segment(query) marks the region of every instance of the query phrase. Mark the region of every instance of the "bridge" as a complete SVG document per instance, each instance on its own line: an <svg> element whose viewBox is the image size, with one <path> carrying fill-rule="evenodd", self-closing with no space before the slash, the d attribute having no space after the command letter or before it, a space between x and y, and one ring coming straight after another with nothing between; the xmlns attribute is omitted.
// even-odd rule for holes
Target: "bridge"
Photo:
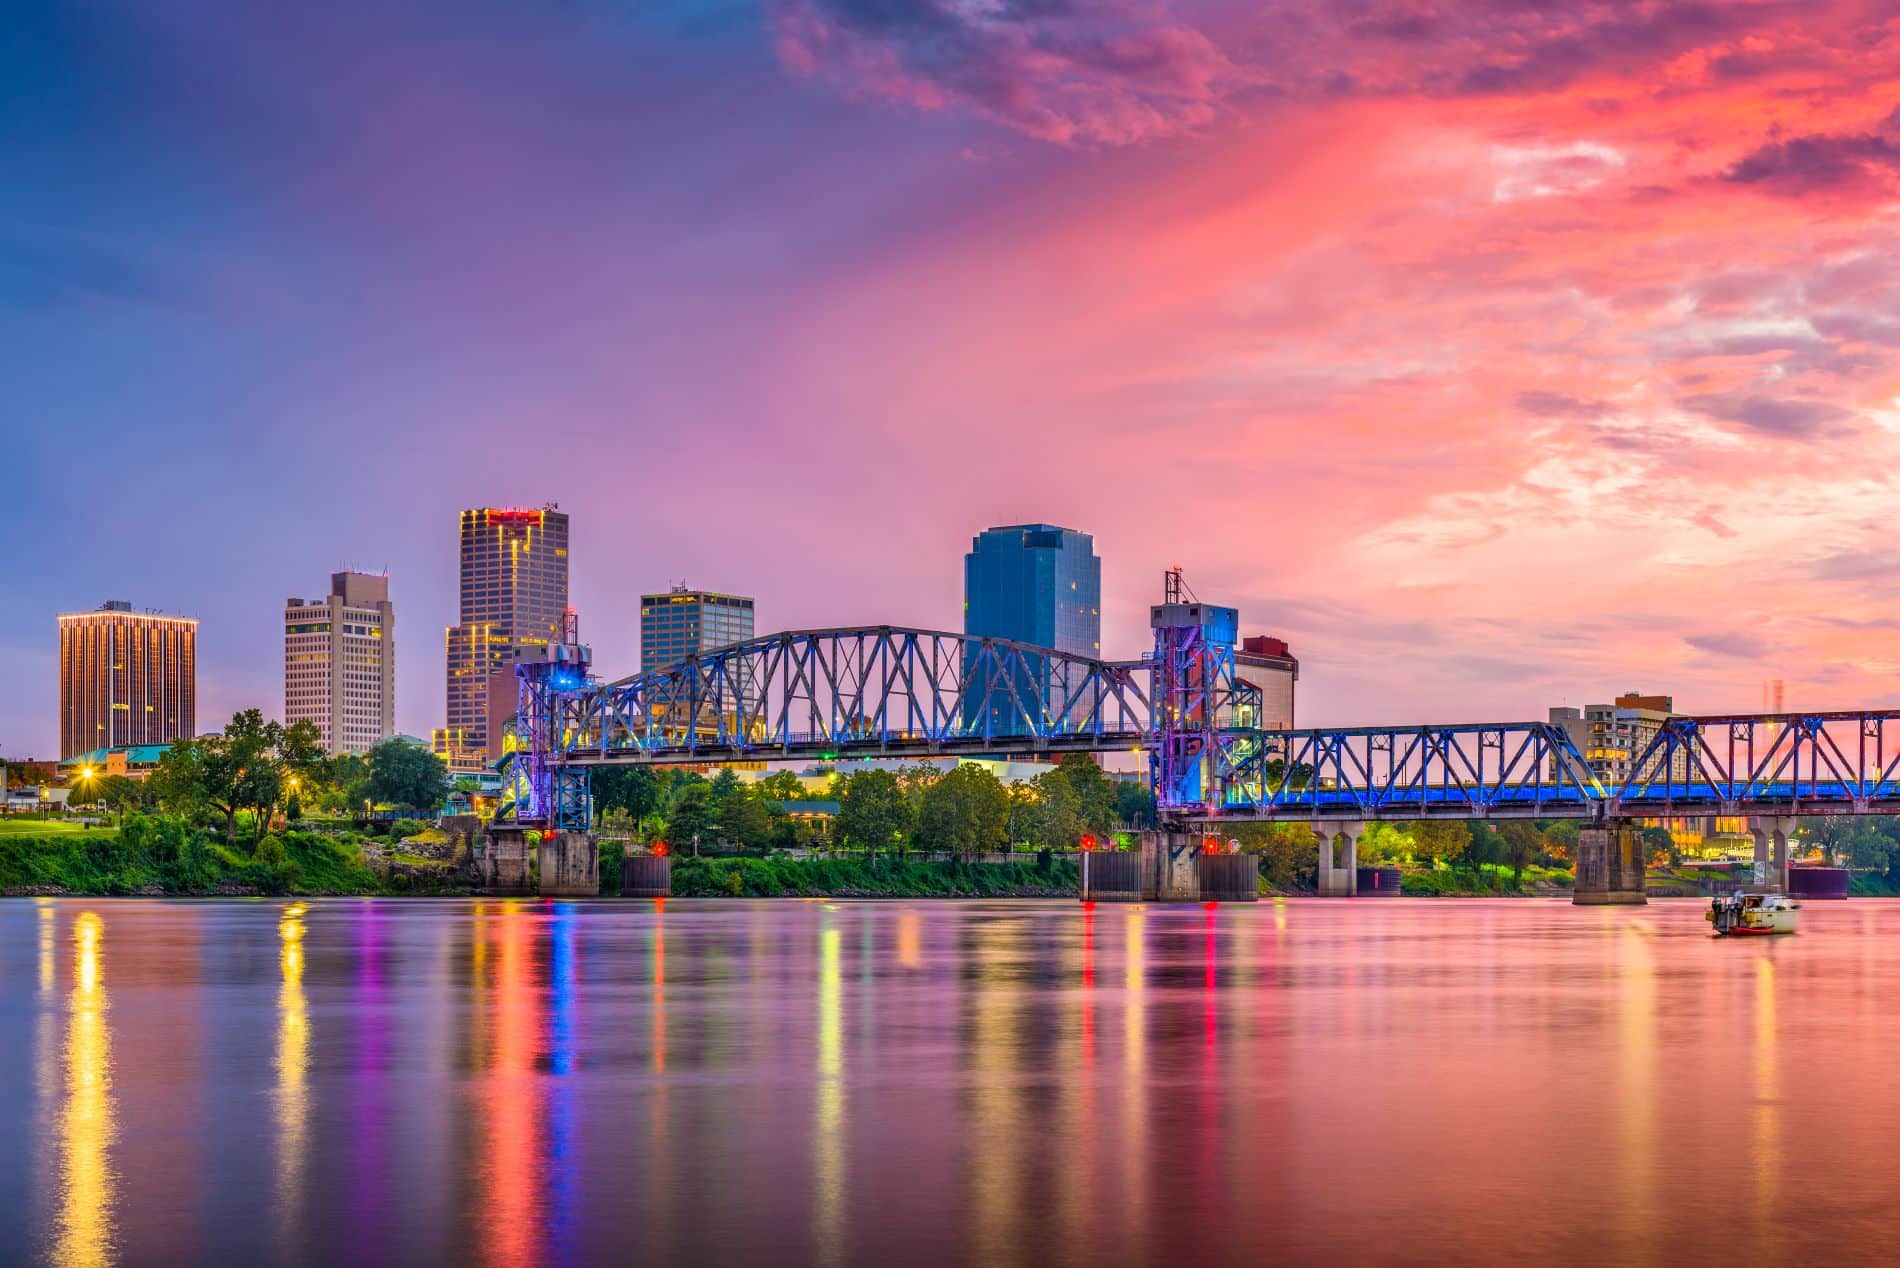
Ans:
<svg viewBox="0 0 1900 1268"><path fill-rule="evenodd" d="M1237 611L1172 594L1152 611L1153 650L1138 660L1110 661L1012 641L900 626L838 628L771 634L696 655L660 670L602 683L590 674L591 652L573 637L517 668L521 686L499 825L584 833L591 827L590 771L603 766L1132 751L1145 756L1163 833L1177 854L1198 852L1201 839L1231 822L1292 821L1311 824L1320 835L1322 891L1351 892L1358 836L1369 822L1445 819L1585 820L1578 881L1640 896L1641 860L1631 821L1705 815L1750 819L1760 861L1785 882L1787 836L1801 815L1900 813L1900 711L1677 717L1664 722L1618 785L1605 786L1562 726L1541 722L1262 730L1259 690L1236 673Z"/></svg>

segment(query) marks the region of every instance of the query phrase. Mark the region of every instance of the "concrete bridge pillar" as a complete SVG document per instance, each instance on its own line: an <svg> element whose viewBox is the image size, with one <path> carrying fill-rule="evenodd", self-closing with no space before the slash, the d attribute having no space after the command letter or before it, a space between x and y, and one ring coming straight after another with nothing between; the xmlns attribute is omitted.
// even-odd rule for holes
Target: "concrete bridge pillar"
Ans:
<svg viewBox="0 0 1900 1268"><path fill-rule="evenodd" d="M549 831L542 834L539 844L538 865L539 894L546 897L598 897L600 890L598 845L592 833L581 831Z"/></svg>
<svg viewBox="0 0 1900 1268"><path fill-rule="evenodd" d="M1141 893L1144 901L1200 901L1201 893L1197 860L1201 846L1201 836L1181 825L1168 825L1155 830L1144 831L1141 836Z"/></svg>
<svg viewBox="0 0 1900 1268"><path fill-rule="evenodd" d="M1645 852L1640 832L1626 821L1608 820L1584 828L1579 832L1575 868L1574 905L1646 905Z"/></svg>
<svg viewBox="0 0 1900 1268"><path fill-rule="evenodd" d="M1789 840L1795 830L1796 822L1792 816L1751 816L1748 821L1748 829L1754 843L1754 862L1753 885L1770 892L1785 893L1789 886Z"/></svg>
<svg viewBox="0 0 1900 1268"><path fill-rule="evenodd" d="M1321 822L1311 825L1319 840L1318 892L1322 896L1353 896L1356 892L1357 865L1356 860L1357 842L1364 833L1366 825L1361 821Z"/></svg>
<svg viewBox="0 0 1900 1268"><path fill-rule="evenodd" d="M532 892L527 835L527 829L510 826L489 826L474 862L479 885L487 893L501 895L524 895Z"/></svg>

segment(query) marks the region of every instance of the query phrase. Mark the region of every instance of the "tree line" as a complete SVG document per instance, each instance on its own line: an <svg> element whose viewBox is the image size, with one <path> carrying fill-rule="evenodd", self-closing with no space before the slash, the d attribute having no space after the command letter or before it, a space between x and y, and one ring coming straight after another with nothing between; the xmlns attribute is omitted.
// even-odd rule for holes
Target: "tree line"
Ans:
<svg viewBox="0 0 1900 1268"><path fill-rule="evenodd" d="M450 789L445 766L439 758L414 742L393 737L361 755L326 756L315 724L305 720L288 725L265 720L258 709L245 709L234 716L220 732L172 742L147 780L118 775L81 777L74 791L81 804L98 803L119 815L156 808L192 823L218 825L226 841L237 841L240 819L247 819L252 841L262 839L273 816L280 812L289 820L301 819L308 805L336 814L374 807L434 814L444 804Z"/></svg>
<svg viewBox="0 0 1900 1268"><path fill-rule="evenodd" d="M947 770L925 763L832 774L823 799L839 803L827 840L831 847L869 853L904 853L914 850L983 853L1018 848L1076 849L1091 837L1103 844L1119 824L1153 822L1152 797L1144 784L1111 779L1088 756L1072 755L1025 784L1005 785L984 766L965 763ZM596 771L592 792L601 825L650 846L664 844L677 852L718 842L749 848L811 846L827 839L816 823L797 816L798 803L814 800L797 774L779 771L747 785L728 769L709 779L693 771L632 767Z"/></svg>

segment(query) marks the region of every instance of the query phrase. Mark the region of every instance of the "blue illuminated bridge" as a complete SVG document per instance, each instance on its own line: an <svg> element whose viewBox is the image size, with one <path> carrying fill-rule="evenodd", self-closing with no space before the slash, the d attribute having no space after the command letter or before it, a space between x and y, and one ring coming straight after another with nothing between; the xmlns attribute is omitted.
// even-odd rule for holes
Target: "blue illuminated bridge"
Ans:
<svg viewBox="0 0 1900 1268"><path fill-rule="evenodd" d="M1679 718L1666 721L1617 787L1600 784L1562 726L1541 722L1392 726L1273 731L1259 729L1260 691L1235 674L1236 611L1185 600L1153 608L1154 650L1136 661L1105 661L1004 640L893 626L782 632L707 652L661 670L603 683L589 674L589 649L575 642L551 646L543 659L523 665L502 820L582 830L592 824L588 772L602 766L1131 751L1145 756L1160 812L1173 822L1579 818L1900 813L1900 710Z"/></svg>

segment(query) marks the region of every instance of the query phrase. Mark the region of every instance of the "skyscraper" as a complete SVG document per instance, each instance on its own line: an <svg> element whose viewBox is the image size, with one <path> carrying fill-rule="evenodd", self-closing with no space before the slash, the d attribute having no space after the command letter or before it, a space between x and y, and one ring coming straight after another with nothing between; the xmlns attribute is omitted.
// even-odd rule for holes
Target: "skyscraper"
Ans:
<svg viewBox="0 0 1900 1268"><path fill-rule="evenodd" d="M642 673L663 668L693 654L749 639L754 635L754 600L749 597L688 589L681 585L666 593L642 595L640 665Z"/></svg>
<svg viewBox="0 0 1900 1268"><path fill-rule="evenodd" d="M1100 561L1094 553L1092 535L1046 523L993 527L976 536L965 560L965 633L1024 642L1090 657L1100 656Z"/></svg>
<svg viewBox="0 0 1900 1268"><path fill-rule="evenodd" d="M460 620L446 631L447 663L447 727L436 733L434 748L457 769L478 769L499 755L501 737L489 735L489 684L495 673L516 661L523 652L558 641L568 606L568 516L551 503L542 509L478 508L460 513Z"/></svg>
<svg viewBox="0 0 1900 1268"><path fill-rule="evenodd" d="M965 560L964 634L1012 640L1089 657L1100 657L1100 565L1089 534L1048 524L1025 524L989 528L974 538ZM1017 697L1025 703L1041 700L1048 713L1051 683L1048 667L1032 657L1024 680L1016 685ZM1025 734L1021 709L998 701L992 707L987 733L999 736ZM965 725L974 728L982 723L974 698L965 707ZM972 668L966 657L965 674Z"/></svg>
<svg viewBox="0 0 1900 1268"><path fill-rule="evenodd" d="M395 663L393 607L388 598L388 577L344 572L333 574L327 599L287 599L284 613L285 723L309 720L317 725L323 746L330 753L361 753L394 734Z"/></svg>
<svg viewBox="0 0 1900 1268"><path fill-rule="evenodd" d="M129 603L113 599L94 612L60 615L60 752L61 760L102 748L163 744L195 735L195 619L135 612Z"/></svg>

